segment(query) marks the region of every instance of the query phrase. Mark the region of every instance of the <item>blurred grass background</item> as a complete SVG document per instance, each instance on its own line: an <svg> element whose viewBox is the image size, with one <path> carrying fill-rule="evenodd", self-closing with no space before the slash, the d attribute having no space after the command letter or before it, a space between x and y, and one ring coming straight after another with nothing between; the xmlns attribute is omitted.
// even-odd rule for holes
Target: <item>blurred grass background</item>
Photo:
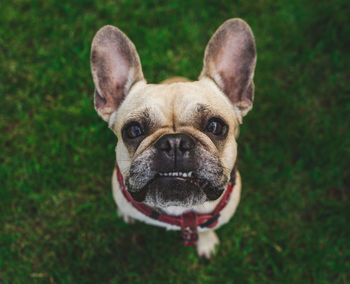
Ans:
<svg viewBox="0 0 350 284"><path fill-rule="evenodd" d="M6 0L0 2L0 181L0 283L299 283L350 283L349 168L350 141L349 58L349 1L280 1L268 0L246 1L138 1L134 0L104 1ZM214 31L222 22L231 17L241 17L250 24L256 37L258 59L255 77L256 93L254 108L245 119L239 140L239 167L243 181L242 201L235 216L230 223L218 231L221 242L218 254L209 262L198 259L193 248L183 246L178 240L178 234L142 224L127 225L118 219L111 193L110 178L114 164L115 137L95 112L93 106L93 84L90 73L89 58L91 40L98 29L105 24L116 25L126 33L136 45L142 61L144 73L149 82L157 82L171 76L180 75L196 79L200 72L205 45Z"/></svg>

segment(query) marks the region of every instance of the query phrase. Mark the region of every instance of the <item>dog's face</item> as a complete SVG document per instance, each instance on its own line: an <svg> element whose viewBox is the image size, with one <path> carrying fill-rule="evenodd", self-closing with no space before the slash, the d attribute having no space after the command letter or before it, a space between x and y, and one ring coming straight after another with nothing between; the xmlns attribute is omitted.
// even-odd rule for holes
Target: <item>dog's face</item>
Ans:
<svg viewBox="0 0 350 284"><path fill-rule="evenodd" d="M92 73L95 85L95 107L100 116L107 122L118 138L117 151L117 161L125 179L127 188L135 200L156 207L180 206L189 208L220 197L228 182L237 156L237 145L235 140L242 117L252 108L254 90L253 79L256 57L254 37L249 27L243 20L232 19L227 21L218 29L209 42L206 49L203 68L199 81L156 85L145 83L139 58L135 48L131 41L117 28L110 26L103 27L96 35L92 43L91 60Z"/></svg>

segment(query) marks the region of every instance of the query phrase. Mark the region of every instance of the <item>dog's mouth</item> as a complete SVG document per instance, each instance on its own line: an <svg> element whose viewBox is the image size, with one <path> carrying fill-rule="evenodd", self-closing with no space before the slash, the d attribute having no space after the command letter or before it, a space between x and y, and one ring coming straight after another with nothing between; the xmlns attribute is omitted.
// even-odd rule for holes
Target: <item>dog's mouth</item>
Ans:
<svg viewBox="0 0 350 284"><path fill-rule="evenodd" d="M220 197L223 190L212 187L208 181L200 178L198 176L194 171L174 171L172 172L158 172L141 190L135 191L130 193L135 200L139 202L143 202L151 206L163 207L170 206L180 206L189 207L201 204L209 200L214 200Z"/></svg>
<svg viewBox="0 0 350 284"><path fill-rule="evenodd" d="M175 180L185 182L200 188L204 187L206 183L204 180L198 178L194 172L193 171L190 171L186 172L162 172L158 173L155 177L155 179L158 178L163 179L167 179L170 181Z"/></svg>

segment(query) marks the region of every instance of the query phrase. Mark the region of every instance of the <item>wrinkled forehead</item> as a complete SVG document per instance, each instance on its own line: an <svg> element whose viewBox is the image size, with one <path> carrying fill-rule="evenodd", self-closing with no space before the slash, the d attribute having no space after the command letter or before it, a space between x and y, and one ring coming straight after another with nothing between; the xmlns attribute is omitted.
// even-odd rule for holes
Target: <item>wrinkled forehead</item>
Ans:
<svg viewBox="0 0 350 284"><path fill-rule="evenodd" d="M161 126L172 126L170 124L177 126L183 126L197 119L200 115L213 116L218 116L224 119L228 123L238 123L233 106L223 93L211 82L201 81L192 82L182 82L170 84L163 84L159 85L145 84L135 87L128 95L119 110L116 119L116 126L120 129L126 122L134 119L137 120L144 118L155 121Z"/></svg>

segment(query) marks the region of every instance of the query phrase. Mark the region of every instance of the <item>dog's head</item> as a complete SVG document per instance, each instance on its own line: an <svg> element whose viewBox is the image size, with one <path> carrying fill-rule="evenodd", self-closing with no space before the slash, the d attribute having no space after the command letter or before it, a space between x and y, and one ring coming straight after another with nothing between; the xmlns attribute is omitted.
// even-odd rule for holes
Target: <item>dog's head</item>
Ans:
<svg viewBox="0 0 350 284"><path fill-rule="evenodd" d="M236 138L241 120L252 107L254 92L253 76L256 60L256 51L254 37L247 23L239 19L230 19L220 26L210 40L206 48L203 69L197 82L180 82L168 84L146 84L137 52L132 42L118 29L112 26L106 26L99 30L93 40L91 54L91 67L95 88L94 101L96 110L118 137L118 143L116 149L118 163L126 181L127 188L135 200L157 207L177 206L190 207L219 198L226 187L237 156Z"/></svg>

